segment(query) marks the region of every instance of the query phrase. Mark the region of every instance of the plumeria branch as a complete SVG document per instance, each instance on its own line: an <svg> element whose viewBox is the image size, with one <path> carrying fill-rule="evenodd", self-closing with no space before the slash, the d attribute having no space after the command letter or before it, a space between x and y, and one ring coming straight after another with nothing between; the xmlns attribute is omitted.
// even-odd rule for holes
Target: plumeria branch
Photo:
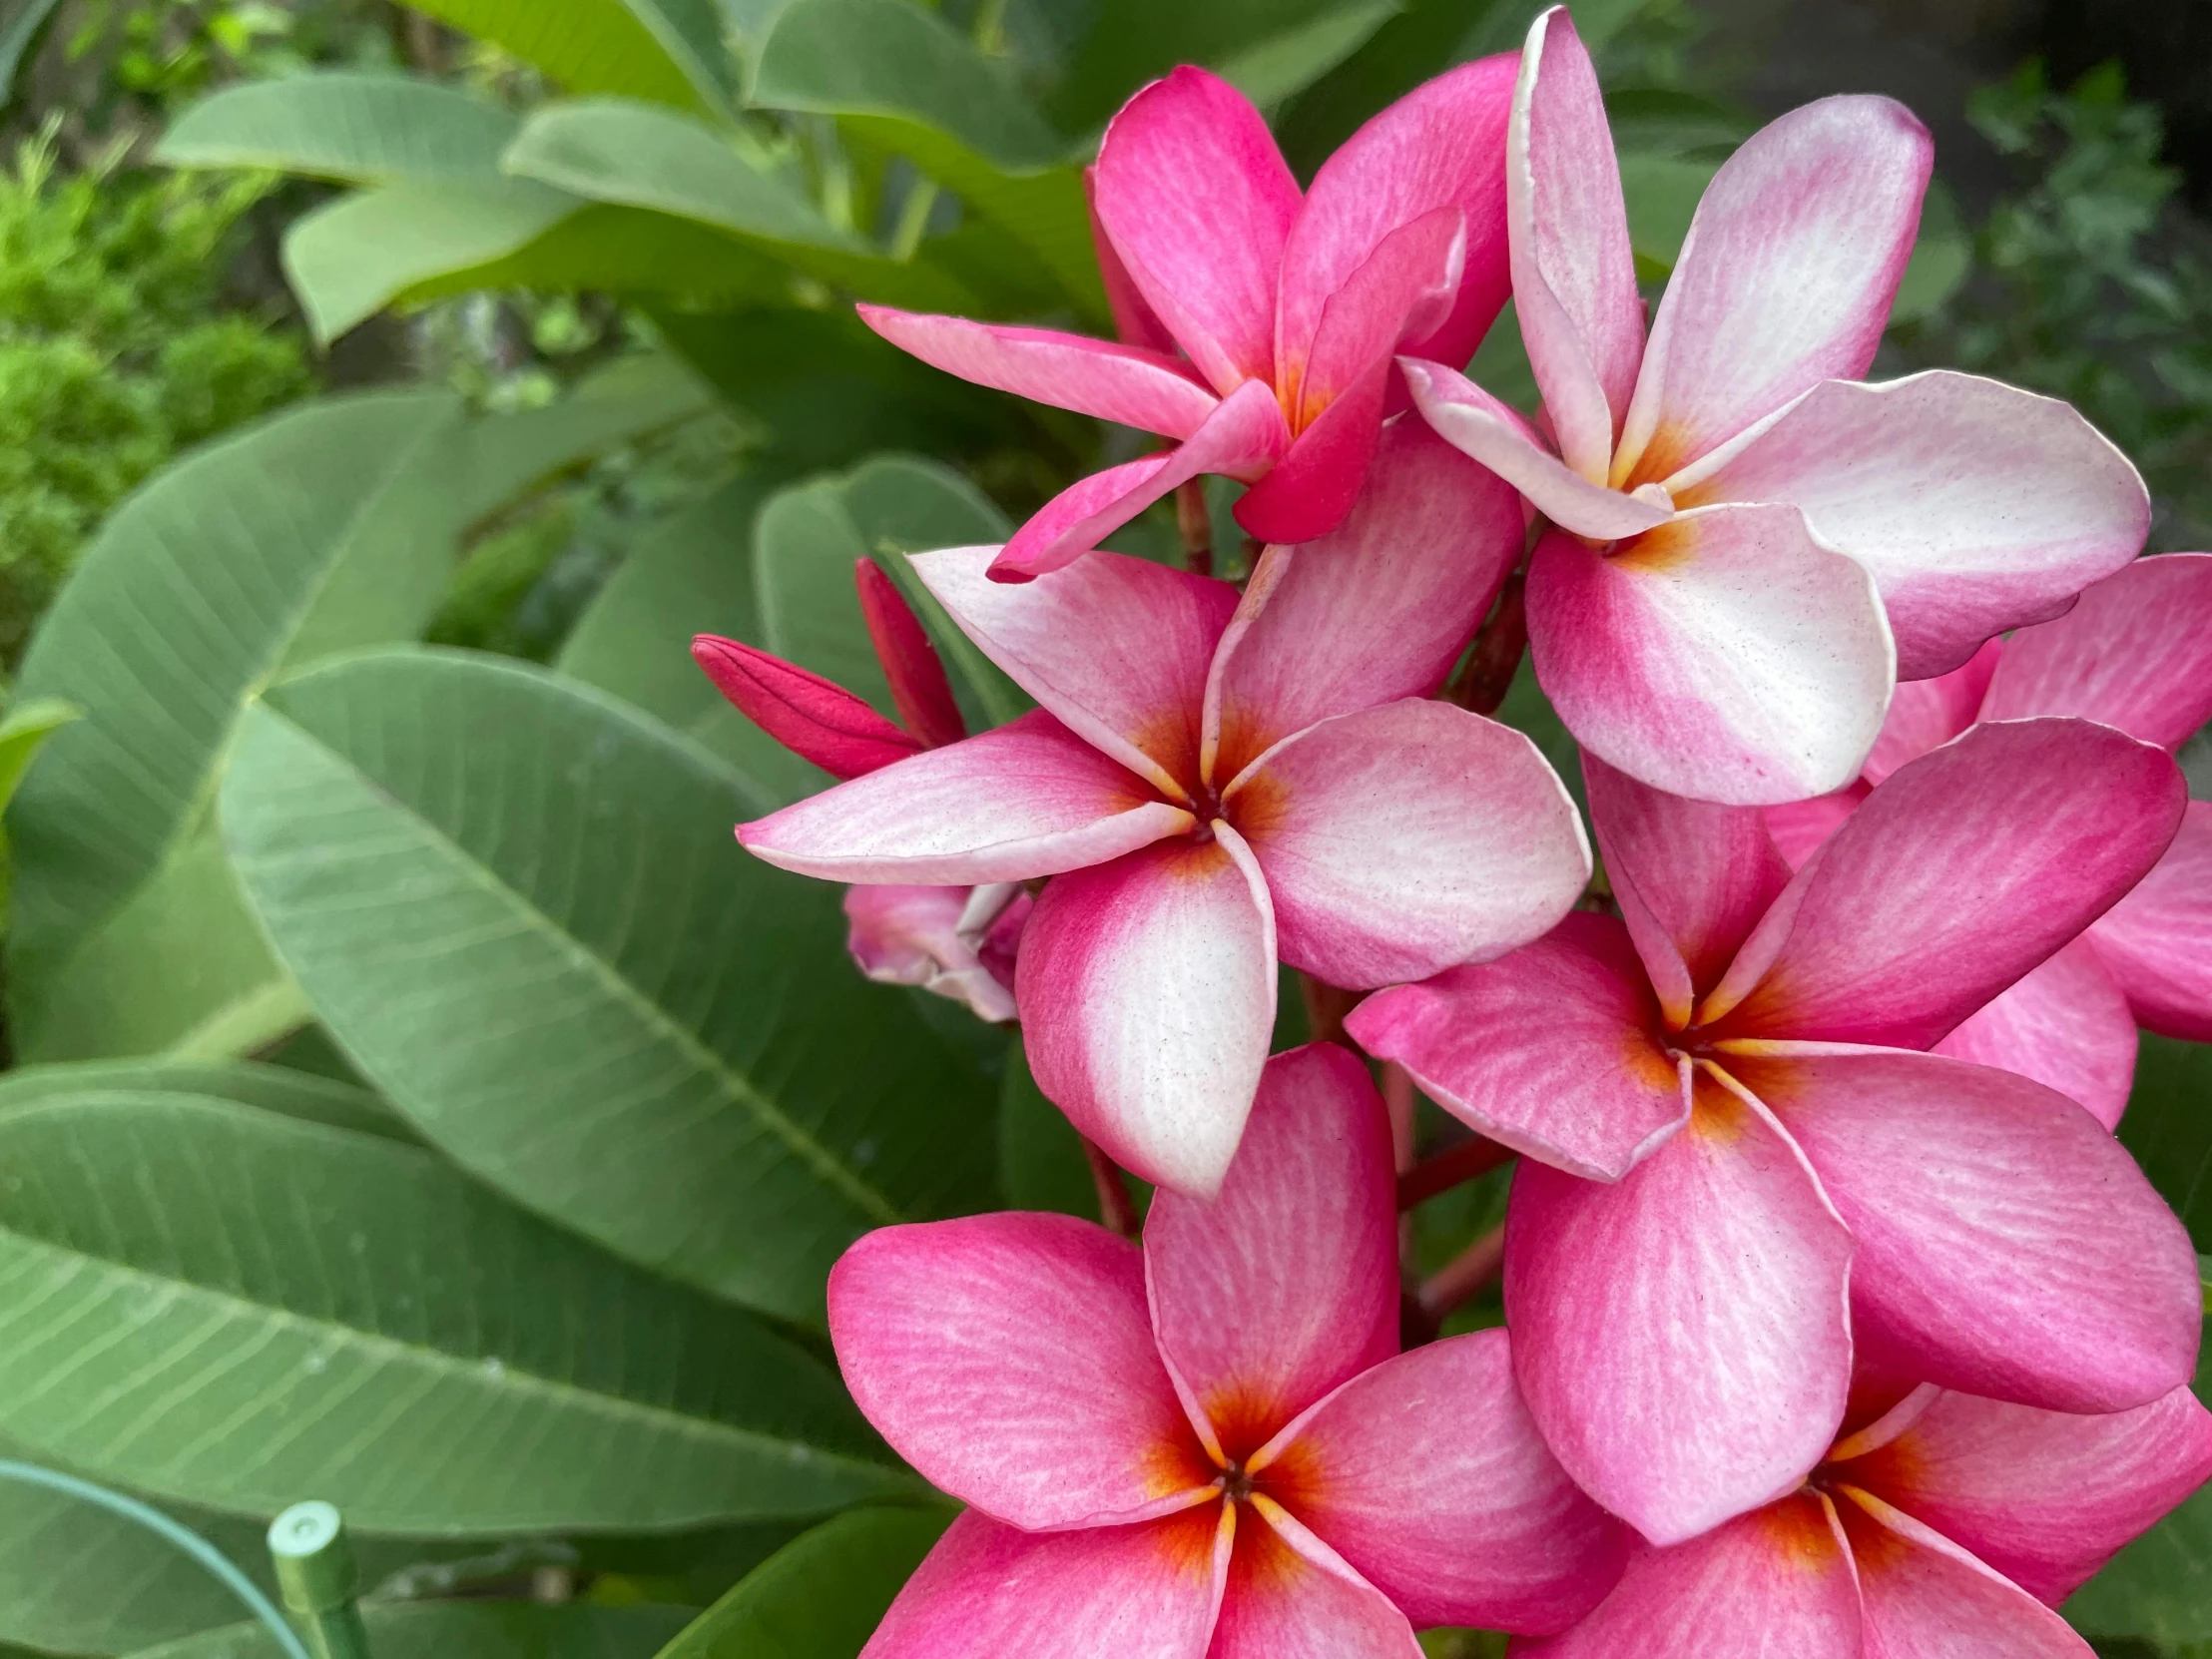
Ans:
<svg viewBox="0 0 2212 1659"><path fill-rule="evenodd" d="M1139 1222L1123 1171L1104 1151L1087 1137L1079 1137L1092 1175L1098 1198L1102 1224L1121 1237L1135 1239L1139 1232Z"/></svg>
<svg viewBox="0 0 2212 1659"><path fill-rule="evenodd" d="M1214 573L1213 530L1203 477L1195 477L1179 485L1174 493L1177 526L1184 547L1187 568L1195 574L1210 575Z"/></svg>
<svg viewBox="0 0 2212 1659"><path fill-rule="evenodd" d="M1518 571L1508 576L1489 615L1482 626L1466 658L1443 694L1447 700L1478 715L1491 715L1503 704L1527 646L1524 575Z"/></svg>
<svg viewBox="0 0 2212 1659"><path fill-rule="evenodd" d="M1400 1211L1407 1211L1430 1198L1472 1180L1511 1161L1516 1155L1511 1149L1478 1134L1470 1137L1400 1173L1397 1188L1397 1201Z"/></svg>
<svg viewBox="0 0 2212 1659"><path fill-rule="evenodd" d="M1423 1316L1438 1327L1449 1314L1500 1278L1504 1252L1504 1229L1502 1223L1476 1238L1458 1256L1420 1284L1415 1299Z"/></svg>

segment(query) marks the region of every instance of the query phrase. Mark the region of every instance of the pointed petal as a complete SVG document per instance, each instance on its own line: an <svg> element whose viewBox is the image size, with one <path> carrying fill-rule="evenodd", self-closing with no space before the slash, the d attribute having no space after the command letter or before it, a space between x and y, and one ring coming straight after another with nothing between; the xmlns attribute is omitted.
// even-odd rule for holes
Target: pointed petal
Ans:
<svg viewBox="0 0 2212 1659"><path fill-rule="evenodd" d="M1587 754L1582 761L1592 820L1607 875L1632 937L1671 1022L1686 1027L1698 996L1717 982L1740 945L1787 883L1790 875L1759 809L1723 807L1657 792Z"/></svg>
<svg viewBox="0 0 2212 1659"><path fill-rule="evenodd" d="M1399 359L1412 399L1421 416L1447 441L1513 485L1543 514L1574 534L1612 540L1633 536L1665 523L1673 514L1669 505L1628 495L1582 476L1557 457L1519 414L1452 368L1407 355Z"/></svg>
<svg viewBox="0 0 2212 1659"><path fill-rule="evenodd" d="M1450 447L1416 419L1386 426L1362 500L1337 531L1303 547L1273 546L1266 552L1218 652L1208 690L1210 728L1220 735L1209 764L1214 779L1231 780L1272 744L1330 717L1436 691L1473 635L1522 548L1523 525L1518 501L1509 486Z"/></svg>
<svg viewBox="0 0 2212 1659"><path fill-rule="evenodd" d="M908 885L857 885L846 888L843 904L848 923L847 948L864 975L879 982L915 985L965 1004L981 1019L999 1023L1016 1017L1012 991L985 964L974 940L961 933L960 920L973 888L962 886Z"/></svg>
<svg viewBox="0 0 2212 1659"><path fill-rule="evenodd" d="M1936 677L1899 684L1888 716L1862 774L1868 784L1879 784L1895 771L1964 732L1981 716L1984 697L2006 643L1995 638L1984 643L1964 665Z"/></svg>
<svg viewBox="0 0 2212 1659"><path fill-rule="evenodd" d="M2083 592L2078 604L2059 620L2021 631L2010 640L1989 689L1983 718L2006 719L2037 715L2070 715L2099 721L2172 751L2212 717L2212 554L2193 553L2141 558Z"/></svg>
<svg viewBox="0 0 2212 1659"><path fill-rule="evenodd" d="M1544 1445L1514 1383L1507 1335L1494 1329L1438 1342L1390 1360L1346 1383L1287 1434L1262 1470L1264 1488L1327 1541L1419 1626L1452 1625L1540 1634L1561 1630L1590 1610L1618 1578L1627 1532L1582 1494Z"/></svg>
<svg viewBox="0 0 2212 1659"><path fill-rule="evenodd" d="M911 884L961 884L1022 879L1102 863L1194 827L1190 813L1157 799L1142 782L1038 709L1010 724L943 749L924 752L738 828L738 838L753 854L779 867L833 880Z"/></svg>
<svg viewBox="0 0 2212 1659"><path fill-rule="evenodd" d="M2094 1659L2090 1647L2062 1619L1940 1534L1869 1494L1846 1485L1838 1491L1837 1507L1858 1568L1868 1652L1884 1659Z"/></svg>
<svg viewBox="0 0 2212 1659"><path fill-rule="evenodd" d="M2212 803L2189 802L2180 832L2150 873L2093 926L2089 935L2099 957L2125 994L2137 1022L2159 1034L2196 1041L2212 1041Z"/></svg>
<svg viewBox="0 0 2212 1659"><path fill-rule="evenodd" d="M1235 831L1218 823L1210 844L1181 838L1048 884L1024 930L1016 980L1029 1065L1041 1091L1124 1168L1172 1190L1210 1198L1218 1189L1237 1148L1266 1057L1275 1013L1275 929L1265 883Z"/></svg>
<svg viewBox="0 0 2212 1659"><path fill-rule="evenodd" d="M1893 1504L1961 1546L2025 1590L2054 1606L2097 1571L2107 1559L2212 1476L2212 1415L2185 1386L2129 1411L2085 1417L1943 1391L1898 1438L1837 1468L1841 1478Z"/></svg>
<svg viewBox="0 0 2212 1659"><path fill-rule="evenodd" d="M1422 977L1454 962L1489 959L1543 934L1571 907L1589 877L1590 856L1572 800L1526 735L1445 703L1410 699L1322 722L1276 747L1223 793L1224 809L1251 844L1273 896L1283 959L1333 985L1357 989Z"/></svg>
<svg viewBox="0 0 2212 1659"><path fill-rule="evenodd" d="M1532 658L1538 680L1575 738L1616 768L1669 793L1738 805L1763 805L1828 793L1855 778L1880 728L1893 682L1892 644L1871 579L1856 563L1813 542L1795 509L1724 507L1685 515L1605 556L1556 531L1540 542L1531 563L1526 597Z"/></svg>
<svg viewBox="0 0 2212 1659"><path fill-rule="evenodd" d="M1607 481L1616 435L1629 404L1644 346L1644 326L1618 167L1594 67L1563 5L1538 15L1524 42L1507 139L1507 180L1513 287L1524 343L1565 463L1595 483Z"/></svg>
<svg viewBox="0 0 2212 1659"><path fill-rule="evenodd" d="M1659 307L1615 461L1613 481L1625 486L1667 479L1826 379L1858 379L1871 364L1914 242L1933 157L1930 135L1909 110L1885 97L1849 96L1824 98L1788 113L1754 135L1722 167L1704 195Z"/></svg>
<svg viewBox="0 0 2212 1659"><path fill-rule="evenodd" d="M2185 805L2183 780L2162 751L2088 722L2039 720L1985 724L1892 776L1809 861L1756 929L1699 1015L1725 1035L1922 1046L1933 1043L2079 932L2146 874L2173 837Z"/></svg>
<svg viewBox="0 0 2212 1659"><path fill-rule="evenodd" d="M1364 1067L1343 1047L1325 1042L1268 1060L1241 1144L1217 1199L1208 1204L1167 1191L1156 1196L1146 1222L1144 1248L1154 1329L1178 1379L1230 1457L1242 1461L1321 1395L1397 1351L1396 1215L1390 1134L1386 1113Z"/></svg>
<svg viewBox="0 0 2212 1659"><path fill-rule="evenodd" d="M1852 1362L1846 1295L1853 1243L1796 1148L1764 1112L1700 1077L1691 1123L1616 1185L1599 1185L1524 1160L1516 1172L1507 1225L1504 1294L1518 1380L1543 1436L1579 1485L1657 1544L1677 1544L1794 1489L1820 1459L1843 1415Z"/></svg>
<svg viewBox="0 0 2212 1659"><path fill-rule="evenodd" d="M1515 1645L1516 1659L1862 1659L1859 1589L1850 1553L1827 1498L1807 1491L1755 1511L1675 1548L1637 1550L1618 1589L1584 1622L1550 1641Z"/></svg>
<svg viewBox="0 0 2212 1659"><path fill-rule="evenodd" d="M1874 574L1898 641L1900 677L1918 680L1955 668L1993 634L2061 614L2084 586L2121 568L2139 552L2151 517L2148 493L2129 460L2067 404L1976 376L1933 370L1876 386L1835 379L1814 387L1771 427L1694 487L1674 489L1678 507L1722 501L1790 503L1799 507L1822 542L1856 558Z"/></svg>
<svg viewBox="0 0 2212 1659"><path fill-rule="evenodd" d="M1239 601L1231 585L1126 555L1099 553L1028 584L994 583L987 574L994 549L979 546L908 555L915 572L979 649L1077 735L1173 797L1187 798L1197 785L1201 718L1208 675L1215 649Z"/></svg>
<svg viewBox="0 0 2212 1659"><path fill-rule="evenodd" d="M2137 1048L2137 1028L2126 998L2094 948L2084 937L2071 942L1934 1045L1933 1052L2007 1070L2048 1086L2085 1107L2107 1131L2117 1126L2131 1091Z"/></svg>
<svg viewBox="0 0 2212 1659"><path fill-rule="evenodd" d="M880 715L861 698L817 674L736 641L702 634L692 641L693 658L739 711L787 749L840 779L855 779L918 753L923 746L917 739Z"/></svg>
<svg viewBox="0 0 2212 1659"><path fill-rule="evenodd" d="M862 1237L839 1261L829 1280L830 1325L840 1369L858 1406L908 1462L939 1487L1007 1522L1030 1529L1122 1522L1184 1506L1209 1489L1215 1473L1185 1417L1148 1328L1142 1263L1136 1248L1093 1224L1058 1215L1012 1213L883 1228Z"/></svg>
<svg viewBox="0 0 2212 1659"><path fill-rule="evenodd" d="M1304 360L1285 358L1278 367L1281 395L1300 431L1310 426L1331 402L1379 365L1385 365L1408 335L1426 335L1449 310L1458 294L1466 250L1466 218L1456 204L1441 204L1390 229L1324 302Z"/></svg>
<svg viewBox="0 0 2212 1659"><path fill-rule="evenodd" d="M1483 1135L1573 1175L1597 1181L1618 1181L1688 1120L1688 1085L1660 1042L1660 1017L1623 926L1609 916L1575 911L1543 938L1488 964L1452 967L1423 982L1389 987L1361 1003L1347 1019L1347 1030L1371 1055L1401 1064L1432 1099Z"/></svg>
<svg viewBox="0 0 2212 1659"><path fill-rule="evenodd" d="M870 557L862 556L855 561L856 589L863 620L901 720L925 748L944 747L962 740L968 733L940 659L921 624L889 576Z"/></svg>
<svg viewBox="0 0 2212 1659"><path fill-rule="evenodd" d="M1854 1318L1878 1349L1914 1359L1920 1377L1938 1385L2060 1410L2115 1411L2141 1404L2188 1381L2195 1365L2202 1312L2194 1254L2186 1233L2122 1147L2074 1102L2015 1074L1923 1053L1776 1042L1751 1055L1726 1044L1719 1064L1769 1107L1802 1148L1859 1246L1853 1273Z"/></svg>
<svg viewBox="0 0 2212 1659"><path fill-rule="evenodd" d="M1360 495L1379 438L1390 363L1384 356L1336 397L1284 450L1280 459L1235 503L1234 515L1240 527L1262 543L1291 545L1312 540L1338 529Z"/></svg>
<svg viewBox="0 0 2212 1659"><path fill-rule="evenodd" d="M1077 412L1182 440L1196 431L1221 400L1180 361L1163 352L1032 327L982 323L952 316L912 313L864 303L856 307L863 320L878 334L924 362L972 382Z"/></svg>
<svg viewBox="0 0 2212 1659"><path fill-rule="evenodd" d="M862 1659L960 1659L1032 1653L1113 1654L1118 1659L1207 1659L1228 1562L1227 1528L1219 1506L1210 1505L1144 1524L1038 1534L1019 1531L972 1510L959 1516L907 1583L862 1652Z"/></svg>
<svg viewBox="0 0 2212 1659"><path fill-rule="evenodd" d="M1202 372L1225 396L1246 380L1272 381L1275 304L1284 245L1302 203L1298 187L1258 111L1228 83L1203 70L1184 65L1136 94L1108 126L1096 170L1095 209L1136 286Z"/></svg>
<svg viewBox="0 0 2212 1659"><path fill-rule="evenodd" d="M1117 338L1126 343L1173 358L1177 350L1176 343L1135 285L1098 217L1096 206L1096 165L1085 167L1083 177L1088 218L1102 282L1114 322Z"/></svg>
<svg viewBox="0 0 2212 1659"><path fill-rule="evenodd" d="M1422 1652L1403 1613L1280 1506L1261 1496L1239 1515L1235 1550L1210 1659L1421 1659Z"/></svg>

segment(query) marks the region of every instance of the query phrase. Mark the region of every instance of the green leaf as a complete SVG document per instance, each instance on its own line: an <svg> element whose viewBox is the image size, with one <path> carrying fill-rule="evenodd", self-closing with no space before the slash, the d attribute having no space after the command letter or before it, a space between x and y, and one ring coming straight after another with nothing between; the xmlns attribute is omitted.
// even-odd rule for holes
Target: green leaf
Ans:
<svg viewBox="0 0 2212 1659"><path fill-rule="evenodd" d="M404 1141L415 1140L412 1129L373 1094L356 1086L285 1067L248 1062L213 1064L170 1060L78 1061L25 1067L0 1074L0 1113L90 1091L146 1093L174 1092L219 1099L310 1123Z"/></svg>
<svg viewBox="0 0 2212 1659"><path fill-rule="evenodd" d="M544 1605L521 1602L472 1601L372 1606L364 1609L364 1625L375 1659L650 1659L689 1616L685 1609L648 1606ZM241 1624L144 1651L132 1659L280 1659L281 1649L259 1624Z"/></svg>
<svg viewBox="0 0 2212 1659"><path fill-rule="evenodd" d="M1936 310L1964 281L1972 263L1971 241L1959 218L1954 199L1940 181L1932 181L1925 198L1915 246L1895 298L1890 319L1892 323L1914 320Z"/></svg>
<svg viewBox="0 0 2212 1659"><path fill-rule="evenodd" d="M0 722L0 811L10 803L29 768L47 742L59 730L83 718L84 710L61 698L45 697L14 703Z"/></svg>
<svg viewBox="0 0 2212 1659"><path fill-rule="evenodd" d="M14 14L0 29L0 103L12 102L16 83L25 59L34 49L58 5L60 0L22 0Z"/></svg>
<svg viewBox="0 0 2212 1659"><path fill-rule="evenodd" d="M1627 209L1631 242L1641 276L1648 279L1671 272L1702 196L1718 168L1719 162L1666 155L1623 153L1619 159L1622 187Z"/></svg>
<svg viewBox="0 0 2212 1659"><path fill-rule="evenodd" d="M1293 97L1345 62L1401 8L1397 0L1367 0L1320 16L1235 51L1216 65L1218 72L1258 107L1269 109Z"/></svg>
<svg viewBox="0 0 2212 1659"><path fill-rule="evenodd" d="M1010 1039L1003 1073L999 1120L1000 1181L1007 1206L1020 1211L1055 1211L1097 1221L1100 1201L1079 1135L1064 1114L1043 1095L1028 1068L1019 1032Z"/></svg>
<svg viewBox="0 0 2212 1659"><path fill-rule="evenodd" d="M855 1659L897 1594L950 1522L951 1514L941 1509L875 1509L852 1510L809 1531L758 1566L662 1650L661 1659Z"/></svg>
<svg viewBox="0 0 2212 1659"><path fill-rule="evenodd" d="M2212 1047L2145 1033L2141 1035L2133 1089L2117 1135L2189 1229L2199 1251L2212 1251Z"/></svg>
<svg viewBox="0 0 2212 1659"><path fill-rule="evenodd" d="M20 1443L97 1478L235 1513L268 1514L309 1489L336 1502L362 1531L490 1535L569 1528L669 1527L727 1519L819 1513L908 1486L821 1364L742 1313L631 1268L503 1203L426 1151L195 1096L89 1092L0 1114L0 1157L12 1179L0 1193L0 1412Z"/></svg>
<svg viewBox="0 0 2212 1659"><path fill-rule="evenodd" d="M499 157L519 126L517 116L460 90L401 75L327 71L244 82L218 91L177 115L154 152L154 161L172 167L266 169L356 184L390 184L410 180L499 181Z"/></svg>
<svg viewBox="0 0 2212 1659"><path fill-rule="evenodd" d="M866 982L844 957L837 890L755 862L731 842L730 826L758 811L741 781L700 749L605 695L516 663L449 652L382 652L326 666L275 687L249 717L225 787L223 816L234 859L277 948L346 1054L432 1141L493 1186L643 1265L788 1317L820 1319L826 1270L860 1231L885 1222L979 1207L991 1200L989 1086L922 1022L899 991Z"/></svg>
<svg viewBox="0 0 2212 1659"><path fill-rule="evenodd" d="M1051 101L1051 116L1063 131L1087 131L1100 125L1141 85L1183 63L1217 66L1235 62L1240 54L1303 29L1324 29L1329 19L1370 9L1368 0L1117 0L1090 13L1088 32L1070 57L1068 68ZM1463 20L1466 0L1455 0L1451 9Z"/></svg>
<svg viewBox="0 0 2212 1659"><path fill-rule="evenodd" d="M2122 1549L2103 1570L2065 1602L2062 1611L2077 1630L2095 1639L2134 1638L2162 1646L2212 1640L2212 1486L2197 1491L2151 1529Z"/></svg>
<svg viewBox="0 0 2212 1659"><path fill-rule="evenodd" d="M407 0L410 5L533 64L570 92L636 97L713 114L728 114L734 99L735 65L727 46L716 0Z"/></svg>

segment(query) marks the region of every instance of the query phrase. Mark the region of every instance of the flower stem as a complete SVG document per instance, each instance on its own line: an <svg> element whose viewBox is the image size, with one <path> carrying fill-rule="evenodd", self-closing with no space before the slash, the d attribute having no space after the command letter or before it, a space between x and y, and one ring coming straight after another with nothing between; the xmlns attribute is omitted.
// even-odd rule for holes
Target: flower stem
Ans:
<svg viewBox="0 0 2212 1659"><path fill-rule="evenodd" d="M1135 1239L1139 1230L1135 1208L1122 1171L1105 1152L1087 1137L1079 1137L1097 1190L1101 1221L1108 1229L1125 1238Z"/></svg>
<svg viewBox="0 0 2212 1659"><path fill-rule="evenodd" d="M1211 575L1214 569L1212 523L1202 477L1195 477L1176 487L1174 494L1177 525L1185 550L1187 568L1196 574Z"/></svg>
<svg viewBox="0 0 2212 1659"><path fill-rule="evenodd" d="M1422 1314L1438 1326L1446 1316L1494 1282L1501 1276L1505 1233L1502 1223L1475 1239L1462 1253L1421 1284L1415 1298Z"/></svg>
<svg viewBox="0 0 2212 1659"><path fill-rule="evenodd" d="M1446 699L1479 715L1492 715L1502 703L1516 674L1527 643L1523 576L1517 572L1508 576L1489 615L1477 633L1468 657L1445 691Z"/></svg>
<svg viewBox="0 0 2212 1659"><path fill-rule="evenodd" d="M1513 1150L1479 1135L1472 1136L1400 1173L1396 1198L1401 1211L1407 1210L1436 1195L1474 1179L1514 1159Z"/></svg>
<svg viewBox="0 0 2212 1659"><path fill-rule="evenodd" d="M1360 999L1361 993L1341 989L1302 972L1298 978L1307 1021L1309 1042L1331 1041L1351 1046L1344 1030L1344 1020Z"/></svg>

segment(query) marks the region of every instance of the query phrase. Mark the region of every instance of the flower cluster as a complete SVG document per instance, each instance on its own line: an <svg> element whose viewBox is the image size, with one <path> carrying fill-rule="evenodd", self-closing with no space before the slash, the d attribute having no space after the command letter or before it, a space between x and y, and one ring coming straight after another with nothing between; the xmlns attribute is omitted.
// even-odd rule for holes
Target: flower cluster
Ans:
<svg viewBox="0 0 2212 1659"><path fill-rule="evenodd" d="M1184 68L1136 95L1108 128L1091 182L1099 254L1120 341L862 307L886 339L965 378L1163 435L1169 447L1071 486L1001 546L913 554L919 583L1037 708L969 736L925 630L869 560L859 595L900 719L749 646L702 637L698 659L740 709L842 783L737 831L753 855L848 887L855 959L1019 1025L1031 1073L1100 1159L1157 1184L1140 1240L1066 1216L999 1215L885 1229L854 1244L830 1279L830 1336L859 1406L915 1468L967 1505L869 1645L874 1659L1005 1655L1415 1657L1416 1627L1480 1625L1547 1657L2089 1653L2051 1607L2212 1473L2212 1417L2192 1394L2202 1308L2190 1238L2115 1140L2139 1028L2212 1040L2212 809L2191 804L2171 753L2212 715L2212 554L2140 558L2149 505L2133 467L2067 406L1958 373L1863 383L1912 246L1931 161L1926 131L1889 100L1832 98L1775 121L1718 170L1648 328L1596 74L1562 9L1512 55L1458 68L1374 118L1300 191L1256 111L1221 80ZM1435 1340L1432 1300L1400 1288L1412 1084L1469 1129L1461 1170L1518 1159L1496 1265L1508 1328ZM1210 471L1238 479L1256 557L1242 586L1098 546L1150 505ZM1475 710L1461 662L1511 667L1524 625L1536 678L1580 747L1589 822L1533 744ZM1543 401L1531 421L1460 372L1509 292ZM1349 1009L1340 1036L1270 1057L1281 963Z"/></svg>

